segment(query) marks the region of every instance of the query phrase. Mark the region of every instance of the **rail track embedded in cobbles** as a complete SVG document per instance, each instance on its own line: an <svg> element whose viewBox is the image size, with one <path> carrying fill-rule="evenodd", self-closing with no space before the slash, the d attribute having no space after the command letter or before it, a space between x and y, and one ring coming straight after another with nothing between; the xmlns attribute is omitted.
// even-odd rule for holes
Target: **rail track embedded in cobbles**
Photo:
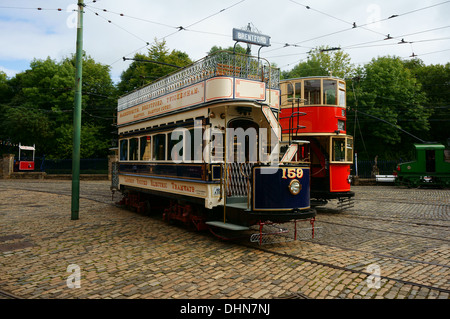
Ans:
<svg viewBox="0 0 450 319"><path fill-rule="evenodd" d="M98 206L105 215L111 206L111 220L105 220L99 215L96 220L77 223L74 227L90 237L79 239L80 248L67 235L67 227L52 231L50 227L38 235L41 241L52 246L42 246L36 234L26 232L15 240L24 243L23 249L4 253L7 258L14 256L19 259L26 255L32 261L53 256L61 260L69 259L66 254L82 257L115 247L114 259L104 258L113 264L126 265L109 273L101 264L104 259L97 257L97 263L87 260L89 273L100 282L111 282L99 291L97 297L149 296L153 298L169 297L270 298L367 298L434 298L449 299L450 295L449 200L448 190L426 190L422 198L420 191L385 187L355 187L356 201L354 208L338 214L328 210L319 210L316 218L317 238L268 244L262 246L240 240L230 244L203 233L193 233L175 225L167 225L154 216L125 213L130 219L126 226L117 215L121 210L114 206L107 182L88 182L81 185L81 198L85 201L83 207ZM55 224L65 219L52 204L33 200L33 196L60 199L70 196L70 182L0 181L0 190L16 190L24 194L22 203L13 207L24 207L25 218L31 219L42 228L47 227L45 220L34 220L33 211L41 211L47 217L55 217ZM21 288L16 291L16 287L29 284L29 273L34 267L32 262L23 269L27 275L7 275L20 281L15 284L0 282L0 288L7 294L29 298L59 296L61 288L48 289L56 292L50 295L41 288ZM143 253L134 245L138 238L151 245L160 241L160 246L152 246L159 254L143 262L132 260ZM147 276L137 284L117 277L119 273L125 275L134 274L134 278L140 278L132 269L141 269ZM146 293L135 295L122 287L122 281L126 287L139 285ZM200 241L191 253L186 253L185 242ZM179 238L160 238L161 233L179 232ZM378 280L379 285L376 289L367 287L369 278ZM158 224L158 233L148 231L148 223ZM203 287L202 281L212 284L217 282L216 289ZM11 231L19 227L13 214ZM245 287L268 277L260 286ZM0 207L0 217L6 210L4 202ZM378 267L379 275L374 275L372 266ZM173 285L168 278L175 273ZM258 277L258 272L265 272L264 277ZM173 264L180 257L184 261ZM221 254L232 256L225 259ZM212 271L211 275L205 275L207 271ZM129 256L122 260L119 256ZM76 298L88 296L80 294ZM247 269L254 269L248 274Z"/></svg>

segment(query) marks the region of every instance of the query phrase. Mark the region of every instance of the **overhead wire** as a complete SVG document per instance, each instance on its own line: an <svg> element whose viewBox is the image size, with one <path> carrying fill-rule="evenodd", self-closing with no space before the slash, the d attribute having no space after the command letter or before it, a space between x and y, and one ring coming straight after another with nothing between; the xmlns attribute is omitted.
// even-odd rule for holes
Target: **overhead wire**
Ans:
<svg viewBox="0 0 450 319"><path fill-rule="evenodd" d="M111 11L105 9L95 8L101 10L122 16L126 16L127 17L152 23L160 24L170 28L174 28L178 30L158 39L159 40L163 40L170 36L171 36L181 31L188 31L201 33L208 34L221 35L215 33L204 31L202 31L187 29L202 22L235 6L246 1L247 0L241 0L219 11L197 21L187 26L186 28L182 26L177 27L171 26L167 24L163 24L153 21L130 16L124 14ZM128 56L137 52L141 50L149 45L149 43L142 39L139 39L146 42L146 45L135 50L125 55ZM123 56L108 65L111 66L116 63L123 60ZM135 35L134 35L136 38L141 38ZM111 23L107 18L106 20ZM220 36L226 36L225 34ZM125 30L129 33L129 31Z"/></svg>
<svg viewBox="0 0 450 319"><path fill-rule="evenodd" d="M445 26L431 29L426 30L412 33L400 35L395 38L400 38L404 39L404 37L425 33L442 29L449 28L450 28L450 24L449 26ZM378 40L365 42L357 44L350 45L342 48L343 49L350 49L354 47L366 44L381 42L382 42L388 39L384 39L382 40ZM402 43L410 43L419 42L419 41L405 41Z"/></svg>
<svg viewBox="0 0 450 319"><path fill-rule="evenodd" d="M94 11L99 9L105 13L113 14L118 16L163 26L169 28L175 29L175 31L159 39L165 39L181 31L187 31L224 37L230 37L229 35L211 32L203 30L195 30L190 28L196 25L246 1L247 0L241 0L234 3L229 6L211 14L190 24L185 27L172 25L156 21L150 19L146 19L119 12L109 10L90 5L92 3L97 3L98 1L94 0L85 4L85 7L98 16L145 43L145 45L127 54L130 55L139 51L148 46L149 42L136 34L122 27L116 23ZM333 35L351 30L355 28L362 28L373 32L373 30L365 28L366 26L388 20L400 17L445 4L449 3L450 0L444 1L413 10L398 14L393 14L386 18L372 21L358 26L355 22L351 22L315 8L301 3L297 1L289 0L293 3L320 14L352 26L352 27L335 31L330 33L294 43L282 42L271 42L282 46L281 47L266 51L266 54L270 52L288 47L295 47L310 48L300 44ZM403 43L410 43L444 40L447 38L422 40L416 41L403 41L404 37L450 27L450 26L437 28L418 32L392 37L388 34L386 39L403 38L398 44ZM22 7L9 6L0 6L0 8L11 9L34 10L49 10L64 11L60 8ZM363 44L375 43L384 40L376 40L347 46L341 49L363 48ZM122 57L109 64L110 66L122 60ZM446 51L446 50L426 53L421 55L431 54ZM306 54L309 52L303 52L298 55ZM375 32L381 35L387 36L379 32ZM282 55L273 57L283 57ZM285 66L291 65L291 62ZM413 52L413 56L416 56Z"/></svg>
<svg viewBox="0 0 450 319"><path fill-rule="evenodd" d="M394 14L386 18L385 18L378 20L376 20L359 26L361 27L369 25L374 24L388 20L402 16L403 16L420 11L434 7L450 2L450 0L448 0L446 1L432 5L409 11L404 13L398 14Z"/></svg>
<svg viewBox="0 0 450 319"><path fill-rule="evenodd" d="M349 30L348 28L339 30L323 35L315 37L295 43L290 45L286 45L281 47L266 51L266 53L282 49L288 46L292 46L297 45L315 40L340 33L345 32L356 28L360 28L385 36L387 35L376 31L365 27L372 24L398 17L413 13L448 3L450 2L449 0L417 9L409 11L404 13L392 15L387 18L374 21L361 25L357 25L356 22L350 22L327 13L316 9L304 4L298 2L293 0L289 0L289 1L305 8L309 10L314 11L344 23L348 24L352 26ZM395 39L401 37L403 37L402 39L403 43L409 43L409 41L404 41L404 37L421 33L419 32L401 36L391 37L389 33L384 40L391 39ZM428 32L427 30L422 32ZM381 39L376 41L382 41ZM439 27L435 29L440 29Z"/></svg>
<svg viewBox="0 0 450 319"><path fill-rule="evenodd" d="M133 16L126 14L109 10L96 7L92 6L89 6L90 8L117 15L119 16L128 18L136 20L153 24L167 27L176 29L178 27L167 24L164 23L151 20Z"/></svg>
<svg viewBox="0 0 450 319"><path fill-rule="evenodd" d="M197 21L185 27L184 27L181 25L177 27L179 29L178 30L169 34L165 36L160 38L159 40L162 40L167 38L181 31L189 31L189 28L200 23L229 9L246 1L247 0L241 0L223 9Z"/></svg>
<svg viewBox="0 0 450 319"><path fill-rule="evenodd" d="M5 6L0 6L0 9L15 9L30 10L47 11L57 11L61 12L64 10L61 8L51 8L33 7L23 7Z"/></svg>
<svg viewBox="0 0 450 319"><path fill-rule="evenodd" d="M147 44L145 45L149 45L149 43L148 41L143 39L137 35L129 31L117 24L103 16L92 10L88 7L86 5L86 9L87 9L93 13L97 16L103 19L109 23L114 25L124 31L138 39L143 42Z"/></svg>

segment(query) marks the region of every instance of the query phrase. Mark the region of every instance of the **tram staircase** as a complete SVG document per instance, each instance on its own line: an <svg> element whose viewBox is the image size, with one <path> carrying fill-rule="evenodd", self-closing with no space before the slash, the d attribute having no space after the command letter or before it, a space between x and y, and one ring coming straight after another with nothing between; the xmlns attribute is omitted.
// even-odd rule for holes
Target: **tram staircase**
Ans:
<svg viewBox="0 0 450 319"><path fill-rule="evenodd" d="M279 118L282 119L287 119L289 120L289 124L288 128L283 130L282 133L287 133L289 138L289 142L298 134L299 130L306 128L306 126L300 124L300 119L301 117L306 115L306 113L300 111L300 98L294 99L292 97L291 102L292 100L291 112L289 116L281 117ZM294 101L297 101L297 106L294 105Z"/></svg>
<svg viewBox="0 0 450 319"><path fill-rule="evenodd" d="M252 192L251 177L253 163L228 163L225 167L226 172L225 199L227 208L237 209L245 211L251 211L251 205L250 201ZM311 233L311 228L301 228L297 229L297 222L295 222L294 238L288 234L293 232L278 224L269 223L260 224L259 232L251 235L250 242L257 242L261 245L270 243L291 241L300 238L309 239L314 236L314 225L312 228L313 233ZM278 120L269 106L262 106L262 111L277 137L280 143L282 131ZM291 162L296 153L299 146L295 143L291 143L293 131L290 126L288 147L280 162ZM205 222L210 225L231 230L246 230L250 228L217 221ZM294 117L298 117L307 114L302 112L297 112L290 116L290 124L294 121ZM305 127L299 125L299 120L297 120L297 129ZM218 150L219 153L224 150Z"/></svg>
<svg viewBox="0 0 450 319"><path fill-rule="evenodd" d="M250 210L251 205L250 204L251 185L250 178L252 171L252 163L229 163L226 167L226 179L227 183L226 188L227 206L246 210ZM289 139L288 146L280 162L290 162L297 152L298 145L294 143L291 143L293 131L291 125L294 121L294 117L297 118L297 125L296 130L305 127L299 125L299 117L307 114L306 113L297 111L290 115ZM263 105L262 107L262 111L273 131L277 137L279 142L281 142L282 133L282 129L277 118L269 106Z"/></svg>

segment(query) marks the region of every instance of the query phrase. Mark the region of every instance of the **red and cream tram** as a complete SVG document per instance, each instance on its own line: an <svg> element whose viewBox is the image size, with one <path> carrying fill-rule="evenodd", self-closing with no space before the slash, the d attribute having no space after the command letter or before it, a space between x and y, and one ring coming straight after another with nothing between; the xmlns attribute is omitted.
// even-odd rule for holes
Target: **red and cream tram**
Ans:
<svg viewBox="0 0 450 319"><path fill-rule="evenodd" d="M350 189L351 179L351 166L353 162L353 138L346 133L346 84L344 80L336 77L305 77L301 78L282 80L280 84L281 94L281 113L279 117L284 141L301 140L309 140L311 168L311 205L322 205L333 199L338 199L338 209L342 209L352 207L354 194Z"/></svg>

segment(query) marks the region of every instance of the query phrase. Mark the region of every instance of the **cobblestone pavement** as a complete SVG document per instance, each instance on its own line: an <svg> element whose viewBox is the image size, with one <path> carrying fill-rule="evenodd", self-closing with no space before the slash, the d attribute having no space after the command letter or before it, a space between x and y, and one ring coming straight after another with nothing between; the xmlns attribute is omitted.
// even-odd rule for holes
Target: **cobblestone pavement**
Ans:
<svg viewBox="0 0 450 319"><path fill-rule="evenodd" d="M218 298L232 299L251 298L284 298L299 295L309 298L386 299L449 299L450 285L450 258L449 237L450 190L396 188L392 186L366 186L352 187L356 194L355 207L339 214L331 210L333 203L318 211L316 222L318 236L314 239L276 243L259 246L246 240L235 242L222 241L207 233L194 232L180 226L167 224L159 218L146 216L113 206L108 181L81 181L80 218L75 221L70 220L70 207L71 181L0 180L0 290L25 298L84 298L88 299L111 298L177 298L195 299ZM80 276L80 288L69 288L77 274L78 269Z"/></svg>

